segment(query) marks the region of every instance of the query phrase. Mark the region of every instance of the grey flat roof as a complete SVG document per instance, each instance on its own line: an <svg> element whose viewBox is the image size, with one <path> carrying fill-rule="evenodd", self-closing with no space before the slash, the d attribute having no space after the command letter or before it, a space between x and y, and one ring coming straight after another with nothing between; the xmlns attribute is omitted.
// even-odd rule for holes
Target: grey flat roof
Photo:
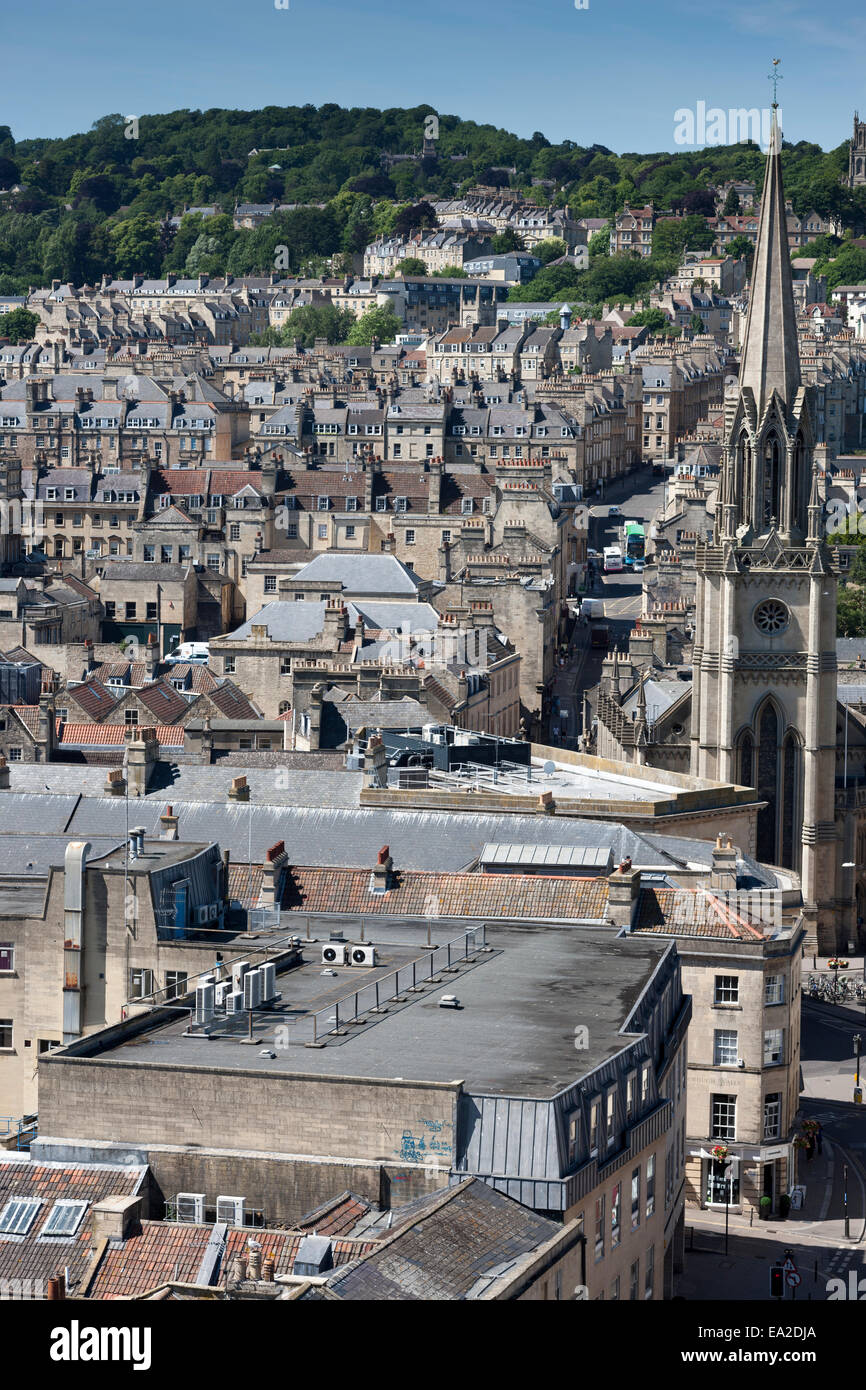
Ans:
<svg viewBox="0 0 866 1390"><path fill-rule="evenodd" d="M303 1046L311 1031L304 1012L352 997L354 989L424 956L423 935L412 945L404 928L400 944L377 924L375 936L380 962L377 971L342 969L338 979L321 976L320 943L305 948L305 964L277 977L282 1000L273 1012L255 1017L256 1047L241 1043L247 1023L235 1036L184 1037L188 1016L160 1023L98 1054L113 1061L295 1073L448 1082L461 1079L473 1093L548 1098L606 1062L633 1039L620 1031L671 942L643 937L619 938L613 929L506 926L497 922L487 932L493 952L476 954L475 962L395 1005L316 1050ZM276 1027L289 1027L289 1045L277 1048L276 1059L258 1055L274 1044ZM589 1046L579 1051L574 1046L575 1026L587 1026ZM460 1009L440 1009L438 1001L444 992L458 995ZM458 933L444 920L436 924L439 944Z"/></svg>

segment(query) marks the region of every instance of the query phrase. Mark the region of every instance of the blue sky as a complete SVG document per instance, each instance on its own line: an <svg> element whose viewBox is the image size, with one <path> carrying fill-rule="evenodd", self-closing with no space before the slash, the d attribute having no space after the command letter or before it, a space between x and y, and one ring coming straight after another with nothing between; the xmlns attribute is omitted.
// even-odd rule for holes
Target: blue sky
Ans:
<svg viewBox="0 0 866 1390"><path fill-rule="evenodd" d="M267 0L32 0L3 10L4 97L0 122L11 124L15 137L63 135L86 129L100 116L215 107L254 108L269 104L409 106L427 102L439 110L529 135L540 129L549 139L604 144L617 151L674 149L674 112L679 108L765 106L771 90L766 80L774 56L783 59L779 96L786 140L810 139L830 149L849 136L854 107L866 112L866 76L857 76L857 57L866 48L866 13L861 0L836 0L825 26L814 0L726 0L722 6L696 6L688 0L589 0L589 8L577 11L572 0L377 0L361 5L339 0L290 0L286 11Z"/></svg>

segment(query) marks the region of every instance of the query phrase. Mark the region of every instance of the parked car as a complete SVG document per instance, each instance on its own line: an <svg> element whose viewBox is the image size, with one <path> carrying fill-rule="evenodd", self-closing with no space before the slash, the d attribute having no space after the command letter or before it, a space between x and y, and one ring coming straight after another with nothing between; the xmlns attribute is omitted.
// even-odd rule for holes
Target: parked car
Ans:
<svg viewBox="0 0 866 1390"><path fill-rule="evenodd" d="M622 518L623 514L622 509L618 506L614 505L609 507L608 512L608 519L618 518Z"/></svg>

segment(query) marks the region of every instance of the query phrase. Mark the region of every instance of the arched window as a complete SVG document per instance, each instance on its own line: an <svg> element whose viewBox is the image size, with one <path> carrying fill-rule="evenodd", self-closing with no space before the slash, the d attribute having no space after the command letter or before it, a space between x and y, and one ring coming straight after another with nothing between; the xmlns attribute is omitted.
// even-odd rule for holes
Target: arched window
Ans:
<svg viewBox="0 0 866 1390"><path fill-rule="evenodd" d="M792 528L800 527L805 530L806 509L807 499L804 494L804 446L802 436L798 435L794 450L791 485L790 516L790 524Z"/></svg>
<svg viewBox="0 0 866 1390"><path fill-rule="evenodd" d="M747 732L741 737L739 747L739 757L738 780L741 785L749 787L753 786L754 770L754 741L751 733Z"/></svg>
<svg viewBox="0 0 866 1390"><path fill-rule="evenodd" d="M777 832L779 741L779 720L775 704L769 699L763 707L758 723L757 772L755 784L758 797L768 803L758 814L757 827L757 857L761 862L777 863Z"/></svg>
<svg viewBox="0 0 866 1390"><path fill-rule="evenodd" d="M752 517L753 465L751 443L747 434L744 430L740 436L738 448L738 464L736 476L734 482L734 500L738 505L737 513L741 519L748 520Z"/></svg>
<svg viewBox="0 0 866 1390"><path fill-rule="evenodd" d="M763 462L763 521L767 525L775 518L778 523L780 515L780 444L776 434L772 433L767 438L764 445Z"/></svg>
<svg viewBox="0 0 866 1390"><path fill-rule="evenodd" d="M794 732L790 731L785 736L782 751L782 784L780 801L781 817L781 866L796 868L797 860L797 848L795 830L798 820L800 749L799 740Z"/></svg>

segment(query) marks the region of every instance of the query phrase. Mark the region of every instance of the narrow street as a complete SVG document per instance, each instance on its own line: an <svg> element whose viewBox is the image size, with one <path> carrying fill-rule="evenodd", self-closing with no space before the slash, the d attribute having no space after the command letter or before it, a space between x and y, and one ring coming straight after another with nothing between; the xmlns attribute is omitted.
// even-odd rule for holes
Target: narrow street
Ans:
<svg viewBox="0 0 866 1390"><path fill-rule="evenodd" d="M599 683L605 651L590 646L590 628L579 621L575 626L571 647L564 666L558 669L553 688L553 707L550 721L551 741L576 748L578 735L584 731L583 693ZM624 520L637 520L648 526L664 502L665 478L652 479L649 467L642 467L638 472L608 485L601 499L591 499L588 547L601 553L604 546L616 543ZM643 607L642 577L627 570L603 576L599 560L597 577L584 596L603 600L611 643L623 646ZM608 519L608 510L611 505L621 506L623 518Z"/></svg>

